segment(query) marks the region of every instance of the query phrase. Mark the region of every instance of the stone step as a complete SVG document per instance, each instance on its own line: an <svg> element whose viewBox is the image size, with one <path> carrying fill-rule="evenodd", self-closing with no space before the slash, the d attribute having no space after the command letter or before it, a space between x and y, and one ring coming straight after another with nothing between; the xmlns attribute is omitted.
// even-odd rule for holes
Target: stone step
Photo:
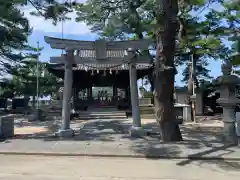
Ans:
<svg viewBox="0 0 240 180"><path fill-rule="evenodd" d="M89 113L83 112L79 111L81 112L76 111L76 113L80 116L85 117L89 116L92 117L96 116L111 117L124 117L122 116L126 117L126 114L124 113ZM61 115L61 112L54 112L52 113L48 113L48 115Z"/></svg>
<svg viewBox="0 0 240 180"><path fill-rule="evenodd" d="M111 108L107 107L109 108L91 108L86 111L76 111L76 112L78 115L79 116L75 118L87 120L92 119L125 119L127 118L125 111L120 111L115 108ZM51 114L49 111L49 115L52 114L56 115L57 113L60 117L61 115L61 111L55 111L57 112L52 111Z"/></svg>
<svg viewBox="0 0 240 180"><path fill-rule="evenodd" d="M82 114L77 112L78 115L81 116L85 117L88 116L92 117L96 116L111 117L122 117L122 116L126 117L126 114Z"/></svg>
<svg viewBox="0 0 240 180"><path fill-rule="evenodd" d="M103 112L105 113L93 112L89 112L75 111L80 115L88 115L92 116L90 115L104 116L123 116L124 115L125 117L126 113L125 112L121 113L115 112L117 113L109 113Z"/></svg>
<svg viewBox="0 0 240 180"><path fill-rule="evenodd" d="M109 119L113 118L111 119L118 118L123 118L121 119L126 118L128 117L124 114L120 115L95 115L97 114L93 115L85 114L86 115L82 114L78 114L78 118L83 119Z"/></svg>
<svg viewBox="0 0 240 180"><path fill-rule="evenodd" d="M119 118L123 119L127 118L126 113L123 111L119 111L114 108L95 108L97 109L93 109L88 111L83 111L77 112L79 116L78 118L81 119L119 119Z"/></svg>

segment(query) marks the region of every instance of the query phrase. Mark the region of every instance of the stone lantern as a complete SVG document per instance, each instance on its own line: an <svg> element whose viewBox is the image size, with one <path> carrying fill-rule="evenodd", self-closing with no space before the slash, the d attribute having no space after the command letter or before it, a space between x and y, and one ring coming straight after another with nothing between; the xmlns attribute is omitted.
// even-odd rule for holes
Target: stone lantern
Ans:
<svg viewBox="0 0 240 180"><path fill-rule="evenodd" d="M224 135L224 139L226 142L235 143L237 142L236 126L235 123L236 123L235 110L236 105L240 103L240 99L236 98L235 92L236 88L237 85L240 84L240 79L236 76L231 74L232 72L232 65L230 61L226 61L221 67L223 75L218 77L215 82L218 87L218 89L220 93L220 98L216 101L222 106L223 110L223 120L224 126L223 131Z"/></svg>

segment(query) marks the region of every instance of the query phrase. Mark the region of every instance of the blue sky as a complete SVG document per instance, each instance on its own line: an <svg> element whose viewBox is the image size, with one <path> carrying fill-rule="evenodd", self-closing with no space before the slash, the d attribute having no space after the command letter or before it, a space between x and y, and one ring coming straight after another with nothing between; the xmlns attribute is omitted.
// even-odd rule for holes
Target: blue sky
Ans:
<svg viewBox="0 0 240 180"><path fill-rule="evenodd" d="M44 36L49 36L61 38L62 36L62 25L60 24L56 26L52 25L51 21L47 21L39 17L35 17L28 14L34 9L30 8L26 8L24 11L26 17L28 17L30 24L33 28L33 32L31 36L29 38L29 43L33 46L37 46L37 41L39 41L41 47L45 48L41 51L40 61L49 61L49 57L53 56L57 56L61 54L61 50L51 49L49 45L45 43L44 38ZM63 37L65 38L79 40L95 40L96 36L90 32L89 28L83 23L77 23L73 20L70 21L66 22L65 22L63 26ZM207 67L211 70L210 75L215 78L221 74L220 65L221 67L221 61L219 61L209 60L209 67ZM182 74L183 67L179 67L178 70L179 73L176 76L176 85L181 86L184 84L181 81L182 77L181 72ZM71 17L75 17L72 13Z"/></svg>

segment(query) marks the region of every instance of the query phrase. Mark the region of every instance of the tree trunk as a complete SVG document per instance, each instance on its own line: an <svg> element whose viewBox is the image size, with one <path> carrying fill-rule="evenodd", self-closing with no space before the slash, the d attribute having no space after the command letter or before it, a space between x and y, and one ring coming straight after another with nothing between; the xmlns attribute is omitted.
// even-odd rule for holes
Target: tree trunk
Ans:
<svg viewBox="0 0 240 180"><path fill-rule="evenodd" d="M174 96L173 98L174 90L174 83L175 73L174 62L175 44L175 40L177 33L178 23L177 25L178 2L177 0L170 0L172 1L165 0L157 1L159 10L157 17L157 22L159 29L156 35L157 47L156 56L155 73L154 71L155 80L154 85L155 89L154 93L155 107L155 112L157 121L160 127L160 133L162 141L181 141L182 139L181 133L176 119L174 107Z"/></svg>

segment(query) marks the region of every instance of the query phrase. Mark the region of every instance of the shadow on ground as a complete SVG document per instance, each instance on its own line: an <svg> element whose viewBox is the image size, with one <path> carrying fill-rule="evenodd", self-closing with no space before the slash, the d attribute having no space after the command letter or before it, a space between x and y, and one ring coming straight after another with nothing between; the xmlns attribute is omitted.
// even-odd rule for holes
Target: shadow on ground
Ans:
<svg viewBox="0 0 240 180"><path fill-rule="evenodd" d="M176 165L183 166L193 163L197 163L200 167L205 164L210 164L215 165L219 168L226 170L230 170L239 171L240 169L240 158L236 157L231 160L227 160L222 156L229 155L235 152L232 148L237 146L232 144L224 144L223 142L222 127L205 126L203 127L196 124L184 125L180 125L181 132L184 139L184 142L172 143L160 143L164 146L164 153L176 156L176 154L181 153L182 148L186 148L191 151L200 150L199 152L194 153L190 153L187 160L183 160ZM155 150L156 151L162 151L161 148L155 147L160 145L158 144L147 145L151 147L147 150L151 153ZM155 130L159 132L156 123L149 123L145 125L145 128ZM141 148L137 150L141 152ZM169 145L169 148L165 148Z"/></svg>
<svg viewBox="0 0 240 180"><path fill-rule="evenodd" d="M219 147L213 147L209 150L203 151L189 156L189 159L185 160L180 161L182 162L177 163L178 166L184 166L192 163L196 163L200 166L205 165L203 164L214 165L218 167L218 168L223 169L229 171L229 170L234 171L239 171L240 169L240 163L239 158L235 158L235 160L227 160L220 157L224 155L233 153L235 151L233 151L228 148L235 147L235 145L223 145ZM221 151L222 153L218 155L219 157L219 159L214 159L210 157L211 158L199 159L202 157L212 153L216 153L218 152ZM223 150L224 152L222 152Z"/></svg>
<svg viewBox="0 0 240 180"><path fill-rule="evenodd" d="M123 144L125 143L129 144L128 148L130 148L133 153L145 155L148 158L156 159L163 158L176 158L181 159L182 153L185 152L185 156L189 156L187 160L183 160L176 165L183 166L192 163L198 163L200 166L204 164L213 164L222 169L227 170L240 170L240 162L235 160L234 162L221 159L223 155L234 153L232 149L233 145L226 145L222 143L221 127L206 126L202 127L195 125L181 125L181 130L184 140L183 142L175 143L160 143L159 138L159 130L156 123L147 123L143 126L147 131L151 131L153 135L140 138L134 138L129 135L128 130L131 124L127 119L114 119L110 121L108 119L104 120L91 120L87 121L79 120L73 120L71 123L72 127L76 130L76 136L68 139L59 139L52 134L59 129L60 121L55 120L51 120L43 122L26 122L18 123L19 128L27 126L32 127L44 127L48 130L38 133L20 135L13 138L13 139L39 139L50 142L51 141L98 141L106 143L111 142L118 142ZM210 158L211 154L220 158L216 160ZM154 158L154 156L158 156L158 158Z"/></svg>

